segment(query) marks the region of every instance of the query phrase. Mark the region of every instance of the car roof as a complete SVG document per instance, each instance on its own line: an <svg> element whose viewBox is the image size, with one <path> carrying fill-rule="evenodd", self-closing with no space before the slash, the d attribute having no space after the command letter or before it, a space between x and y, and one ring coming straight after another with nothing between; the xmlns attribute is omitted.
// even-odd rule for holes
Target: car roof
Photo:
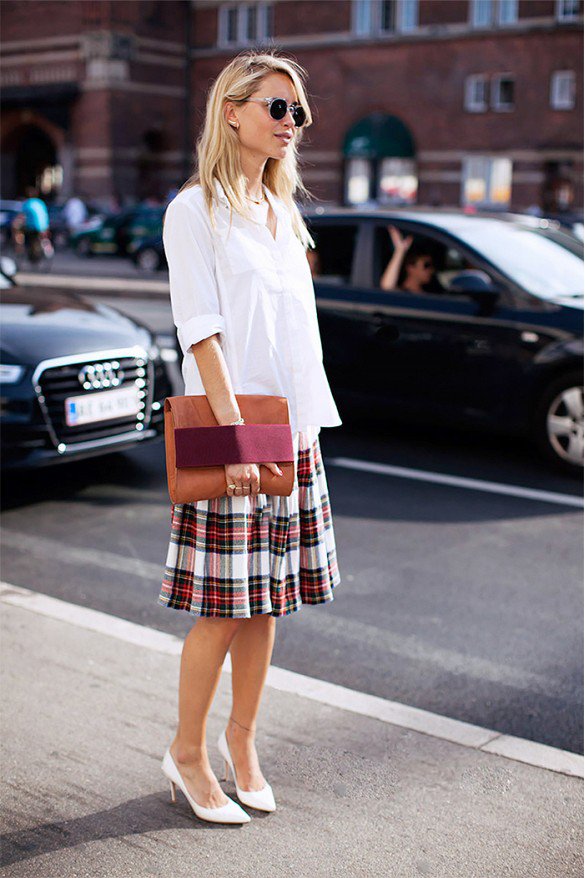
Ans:
<svg viewBox="0 0 585 878"><path fill-rule="evenodd" d="M393 208L376 206L372 207L346 207L319 205L304 208L303 213L307 219L327 218L364 219L370 218L388 221L411 221L435 226L456 234L460 230L468 226L471 221L478 227L482 225L488 226L503 222L538 229L552 228L557 229L561 227L557 220L507 212L474 211L473 213L460 209L422 206L418 207L399 207Z"/></svg>

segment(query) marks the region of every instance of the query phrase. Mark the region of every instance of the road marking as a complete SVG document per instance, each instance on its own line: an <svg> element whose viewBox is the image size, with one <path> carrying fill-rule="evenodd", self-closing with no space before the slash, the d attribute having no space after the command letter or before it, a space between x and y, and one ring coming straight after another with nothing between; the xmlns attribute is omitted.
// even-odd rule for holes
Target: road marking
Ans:
<svg viewBox="0 0 585 878"><path fill-rule="evenodd" d="M354 713L470 748L559 773L580 778L584 778L584 759L579 754L509 735L372 695L273 666L269 667L266 683L270 687ZM22 608L145 648L169 655L180 656L183 644L182 638L98 611L4 582L0 582L0 602ZM221 669L225 672L232 672L229 652Z"/></svg>
<svg viewBox="0 0 585 878"><path fill-rule="evenodd" d="M16 277L19 283L26 285L66 288L71 288L79 291L81 284L86 291L101 291L105 293L112 291L119 292L122 288L126 292L138 292L147 296L149 292L168 294L169 290L169 281L159 281L146 278L142 279L130 278L85 276L69 275L42 274L19 272Z"/></svg>
<svg viewBox="0 0 585 878"><path fill-rule="evenodd" d="M369 646L373 651L382 649L388 654L412 661L425 663L451 674L464 674L470 679L502 685L551 697L563 697L569 699L574 696L574 688L563 680L523 668L514 668L496 661L453 649L431 645L415 636L396 631L382 630L373 625L354 619L349 629L341 617L332 616L328 623L328 632L333 638L337 636L349 642L354 641L360 647ZM1 545L41 559L58 558L60 564L86 568L91 565L99 569L108 569L118 574L132 576L150 583L163 578L164 565L147 561L136 555L136 551L129 541L127 555L91 548L71 546L49 537L36 536L32 542L28 533L2 528L1 533ZM305 619L305 625L317 635L319 623L315 617Z"/></svg>
<svg viewBox="0 0 585 878"><path fill-rule="evenodd" d="M2 528L1 535L2 545L22 551L29 555L44 558L58 558L60 563L66 563L76 565L91 565L153 581L164 576L164 563L158 564L146 561L139 557L130 557L104 550L66 545L57 540L36 535L32 541L29 534Z"/></svg>
<svg viewBox="0 0 585 878"><path fill-rule="evenodd" d="M521 667L512 667L501 662L455 649L436 645L414 635L393 630L383 629L373 624L352 618L350 627L341 614L331 614L327 621L327 637L329 643L342 643L349 648L370 650L370 656L388 656L391 662L393 656L413 662L422 663L435 671L455 675L463 675L470 680L491 683L511 689L516 689L518 693L529 692L550 698L575 699L576 685L551 674L547 675ZM323 636L321 619L314 613L302 621L311 636Z"/></svg>
<svg viewBox="0 0 585 878"><path fill-rule="evenodd" d="M369 462L358 459L340 456L332 457L326 456L325 464L391 476L441 484L475 490L517 497L579 508L584 508L584 499L580 497L547 491L528 488L520 486L482 480L380 463Z"/></svg>

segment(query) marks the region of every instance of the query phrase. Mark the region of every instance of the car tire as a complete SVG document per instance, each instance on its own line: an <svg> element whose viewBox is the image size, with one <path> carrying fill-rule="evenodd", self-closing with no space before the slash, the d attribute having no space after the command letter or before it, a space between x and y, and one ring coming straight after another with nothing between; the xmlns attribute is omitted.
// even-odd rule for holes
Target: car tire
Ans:
<svg viewBox="0 0 585 878"><path fill-rule="evenodd" d="M92 255L92 253L89 239L85 237L79 240L76 245L75 250L76 254L81 257L88 257Z"/></svg>
<svg viewBox="0 0 585 878"><path fill-rule="evenodd" d="M156 249L150 247L146 247L139 251L136 256L136 265L140 270L148 272L156 272L160 267L160 258Z"/></svg>
<svg viewBox="0 0 585 878"><path fill-rule="evenodd" d="M575 475L581 475L583 471L583 373L576 371L565 374L550 382L544 390L536 407L533 434L536 445L543 457L560 470Z"/></svg>

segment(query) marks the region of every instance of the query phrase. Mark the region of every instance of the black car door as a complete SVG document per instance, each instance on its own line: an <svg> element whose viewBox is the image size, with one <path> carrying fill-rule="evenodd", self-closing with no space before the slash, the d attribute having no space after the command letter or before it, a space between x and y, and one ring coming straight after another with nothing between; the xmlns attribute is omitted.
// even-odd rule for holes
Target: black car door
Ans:
<svg viewBox="0 0 585 878"><path fill-rule="evenodd" d="M403 225L404 234L412 234L420 251L430 253L436 268L434 282L428 285L434 292L412 293L403 289L381 290L379 284L391 247L387 222L372 221L372 272L369 287L371 301L375 300L378 307L371 314L381 327L388 326L398 329L398 337L390 343L373 345L371 361L373 392L412 413L452 420L494 420L502 409L504 396L512 391L522 365L519 347L519 330L513 296L502 280L463 246L458 240L431 226L413 223ZM449 285L462 270L482 273L487 285L498 286L499 294L492 298L482 292L452 292Z"/></svg>
<svg viewBox="0 0 585 878"><path fill-rule="evenodd" d="M491 306L470 295L448 292L448 280L463 266L485 271L487 267L474 261L457 240L432 227L416 223L402 224L403 230L429 242L446 291L420 294L380 288L379 281L388 259L388 221L369 217L336 219L316 218L311 226L320 244L320 256L324 264L323 275L314 275L326 371L338 396L349 396L386 412L416 416L423 419L489 421L497 419L506 408L513 407L511 398L521 384L522 354L513 297L498 277L501 293ZM345 271L336 274L335 262L346 259ZM353 248L347 243L348 228L353 228Z"/></svg>

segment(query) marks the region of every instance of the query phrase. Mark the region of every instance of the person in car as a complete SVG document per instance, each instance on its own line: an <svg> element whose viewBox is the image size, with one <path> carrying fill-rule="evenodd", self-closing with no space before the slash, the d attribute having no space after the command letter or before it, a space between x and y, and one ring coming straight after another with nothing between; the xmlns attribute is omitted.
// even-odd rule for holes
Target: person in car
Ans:
<svg viewBox="0 0 585 878"><path fill-rule="evenodd" d="M396 226L390 225L388 229L393 245L393 254L380 279L380 287L385 290L399 290L414 293L440 293L445 291L435 274L436 268L433 255L424 242L415 245L413 235L403 236Z"/></svg>

